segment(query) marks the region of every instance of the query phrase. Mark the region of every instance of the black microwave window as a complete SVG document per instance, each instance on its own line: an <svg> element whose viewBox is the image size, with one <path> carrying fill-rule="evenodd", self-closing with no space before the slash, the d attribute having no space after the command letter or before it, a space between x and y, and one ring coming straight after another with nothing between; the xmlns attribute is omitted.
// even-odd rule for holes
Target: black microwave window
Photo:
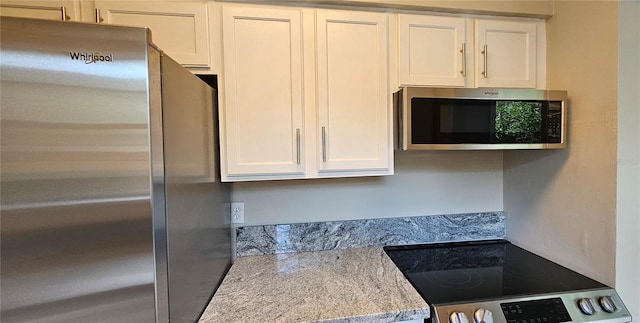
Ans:
<svg viewBox="0 0 640 323"><path fill-rule="evenodd" d="M540 143L560 143L561 106L560 102L516 100L445 99L428 98L411 98L411 144L517 144Z"/></svg>
<svg viewBox="0 0 640 323"><path fill-rule="evenodd" d="M487 143L491 142L494 115L491 101L413 98L411 113L412 123L411 134L413 144L450 144L473 143Z"/></svg>

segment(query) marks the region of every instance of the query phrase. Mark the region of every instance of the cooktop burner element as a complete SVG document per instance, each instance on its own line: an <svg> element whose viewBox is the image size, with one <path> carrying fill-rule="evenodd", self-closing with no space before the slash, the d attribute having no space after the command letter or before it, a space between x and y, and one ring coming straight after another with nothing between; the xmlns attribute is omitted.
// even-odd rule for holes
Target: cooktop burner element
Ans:
<svg viewBox="0 0 640 323"><path fill-rule="evenodd" d="M422 272L423 277L435 284L445 288L470 290L482 286L484 279L477 271L462 269L464 270L448 271L440 271Z"/></svg>
<svg viewBox="0 0 640 323"><path fill-rule="evenodd" d="M432 317L436 323L490 323L494 322L521 323L592 322L598 321L617 322L629 322L632 318L614 289L518 247L505 240L384 247L385 251L427 302L432 306Z"/></svg>

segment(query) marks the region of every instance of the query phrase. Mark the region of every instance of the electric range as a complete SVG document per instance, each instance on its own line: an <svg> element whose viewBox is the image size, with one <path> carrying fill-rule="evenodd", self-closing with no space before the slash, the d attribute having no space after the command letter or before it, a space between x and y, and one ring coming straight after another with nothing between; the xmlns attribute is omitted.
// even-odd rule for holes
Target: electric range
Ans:
<svg viewBox="0 0 640 323"><path fill-rule="evenodd" d="M614 289L512 244L504 239L489 241L463 242L405 246L388 246L383 249L431 307L431 322L438 323L547 323L572 322L601 322L614 323L631 321L631 315Z"/></svg>

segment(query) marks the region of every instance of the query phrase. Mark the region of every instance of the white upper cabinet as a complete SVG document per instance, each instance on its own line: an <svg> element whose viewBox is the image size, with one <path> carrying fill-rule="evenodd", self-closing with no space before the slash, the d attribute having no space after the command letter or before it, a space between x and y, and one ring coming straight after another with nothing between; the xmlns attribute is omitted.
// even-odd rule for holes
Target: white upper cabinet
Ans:
<svg viewBox="0 0 640 323"><path fill-rule="evenodd" d="M95 22L140 27L149 27L152 32L152 42L185 67L189 67L212 70L209 46L209 30L206 1L131 1L109 0L83 1L79 0L1 0L0 5L0 16L8 16L56 20Z"/></svg>
<svg viewBox="0 0 640 323"><path fill-rule="evenodd" d="M146 27L151 29L153 43L182 65L188 67L210 67L209 38L208 34L207 11L206 3L199 1L127 1L95 0L96 22L129 26Z"/></svg>
<svg viewBox="0 0 640 323"><path fill-rule="evenodd" d="M319 172L354 171L364 171L368 173L378 170L384 172L389 172L391 149L390 145L388 73L387 16L381 13L317 10L317 80L319 139Z"/></svg>
<svg viewBox="0 0 640 323"><path fill-rule="evenodd" d="M303 104L301 11L294 9L288 10L280 9L225 6L223 10L224 106L221 110L222 148L222 165L223 181L255 179L295 178L304 176L304 166L303 141L304 137L303 112Z"/></svg>
<svg viewBox="0 0 640 323"><path fill-rule="evenodd" d="M467 57L467 50L473 50L473 44L467 38L467 29L470 19L458 17L430 16L420 15L398 14L399 32L399 81L401 85L409 86L415 85L464 87L468 70ZM473 51L469 57L473 57Z"/></svg>
<svg viewBox="0 0 640 323"><path fill-rule="evenodd" d="M536 88L536 61L537 45L536 23L532 22L493 20L483 20L479 19L475 22L476 80L477 87L499 87Z"/></svg>
<svg viewBox="0 0 640 323"><path fill-rule="evenodd" d="M534 20L476 19L463 17L398 14L398 85L403 86L483 87L532 88L544 88L544 55L539 52L545 49L544 43L545 38L537 33L538 28L544 29L543 23Z"/></svg>
<svg viewBox="0 0 640 323"><path fill-rule="evenodd" d="M224 71L221 85L222 181L240 181L332 177L387 175L393 172L390 93L388 82L387 14L352 11L284 8L246 5L225 5L222 9Z"/></svg>
<svg viewBox="0 0 640 323"><path fill-rule="evenodd" d="M33 1L17 0L9 1L3 0L0 4L0 15L5 16L25 18L46 19L50 20L71 21L81 21L80 8L80 0L69 0Z"/></svg>

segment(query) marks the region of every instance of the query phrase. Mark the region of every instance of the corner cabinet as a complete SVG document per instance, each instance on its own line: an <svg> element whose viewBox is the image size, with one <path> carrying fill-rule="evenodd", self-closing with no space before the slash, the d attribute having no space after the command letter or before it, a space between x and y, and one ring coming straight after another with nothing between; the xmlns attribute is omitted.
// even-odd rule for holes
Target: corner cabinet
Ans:
<svg viewBox="0 0 640 323"><path fill-rule="evenodd" d="M221 84L222 174L223 181L242 181L384 175L392 174L391 100L388 89L387 15L383 13L299 8L277 8L265 6L226 5L222 7L224 72Z"/></svg>
<svg viewBox="0 0 640 323"><path fill-rule="evenodd" d="M538 75L537 71L544 70L544 57L538 58L539 49L537 45L540 40L537 33L537 28L544 28L544 23L530 20L476 19L465 17L398 14L398 84L403 86L484 87L528 88L544 87L544 75Z"/></svg>
<svg viewBox="0 0 640 323"><path fill-rule="evenodd" d="M42 19L66 21L81 21L80 6L80 0L55 0L33 1L17 0L9 1L3 0L0 4L0 16L27 18Z"/></svg>
<svg viewBox="0 0 640 323"><path fill-rule="evenodd" d="M127 1L95 0L95 22L128 26L143 27L149 27L152 32L152 42L185 67L210 67L209 37L208 30L206 1Z"/></svg>

